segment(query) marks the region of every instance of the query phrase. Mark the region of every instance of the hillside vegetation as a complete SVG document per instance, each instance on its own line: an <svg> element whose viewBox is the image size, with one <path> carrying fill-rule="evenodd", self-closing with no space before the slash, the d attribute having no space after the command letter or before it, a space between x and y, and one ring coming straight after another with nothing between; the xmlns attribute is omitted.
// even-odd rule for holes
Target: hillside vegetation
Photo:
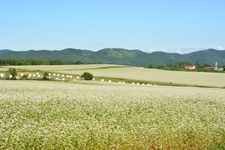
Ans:
<svg viewBox="0 0 225 150"><path fill-rule="evenodd" d="M39 64L63 64L96 63L118 64L123 65L143 66L156 65L161 65L174 64L183 62L195 64L195 63L202 64L207 64L214 65L216 61L221 66L225 65L225 51L220 51L213 49L211 49L194 52L187 54L170 53L160 52L147 53L139 50L130 50L114 48L103 49L95 52L93 51L68 48L60 51L56 50L42 50L34 51L36 50L23 51L0 50L0 62L3 61L2 64L5 64L4 61L8 60L8 63L13 64L27 65L28 64L32 65ZM20 62L12 62L16 60Z"/></svg>

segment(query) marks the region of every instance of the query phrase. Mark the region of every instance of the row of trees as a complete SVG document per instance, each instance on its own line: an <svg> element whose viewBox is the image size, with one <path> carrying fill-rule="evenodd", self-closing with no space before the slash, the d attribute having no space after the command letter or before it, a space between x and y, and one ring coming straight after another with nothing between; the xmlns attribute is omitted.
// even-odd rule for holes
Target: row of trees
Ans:
<svg viewBox="0 0 225 150"><path fill-rule="evenodd" d="M23 60L11 59L7 59L5 60L0 60L0 65L58 65L73 64L82 64L82 62L80 61L68 61L52 60L32 60L34 59L28 60Z"/></svg>

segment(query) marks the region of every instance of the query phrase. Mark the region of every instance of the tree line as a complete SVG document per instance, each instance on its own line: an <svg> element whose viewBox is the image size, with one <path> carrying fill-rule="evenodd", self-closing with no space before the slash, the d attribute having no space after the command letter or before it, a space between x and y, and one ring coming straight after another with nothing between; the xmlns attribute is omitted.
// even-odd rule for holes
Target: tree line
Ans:
<svg viewBox="0 0 225 150"><path fill-rule="evenodd" d="M80 61L69 61L53 60L35 60L37 59L26 60L10 59L6 59L4 60L0 60L0 65L3 65L1 66L6 65L59 65L74 64L84 64Z"/></svg>

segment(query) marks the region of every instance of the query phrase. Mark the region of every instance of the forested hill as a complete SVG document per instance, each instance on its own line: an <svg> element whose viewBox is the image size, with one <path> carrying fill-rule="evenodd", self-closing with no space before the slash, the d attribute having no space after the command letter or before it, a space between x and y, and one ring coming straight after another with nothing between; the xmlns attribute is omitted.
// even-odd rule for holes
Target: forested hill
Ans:
<svg viewBox="0 0 225 150"><path fill-rule="evenodd" d="M185 62L189 63L208 64L213 65L216 61L220 66L225 65L225 50L220 50L210 49L198 51L187 54L172 53L158 52L147 53L139 50L130 50L115 48L111 48L103 49L95 52L93 51L68 48L61 50L37 50L19 51L15 51L4 49L6 50L0 50L0 60L3 61L8 60L35 61L46 61L46 63L51 62L57 61L62 63L63 62L70 64L71 63L107 63L127 65L141 66L156 65L160 65L173 64Z"/></svg>

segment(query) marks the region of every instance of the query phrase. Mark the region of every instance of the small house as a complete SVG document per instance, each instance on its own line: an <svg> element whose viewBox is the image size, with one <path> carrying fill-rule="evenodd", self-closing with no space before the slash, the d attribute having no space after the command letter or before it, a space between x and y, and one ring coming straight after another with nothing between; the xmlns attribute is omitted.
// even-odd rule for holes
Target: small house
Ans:
<svg viewBox="0 0 225 150"><path fill-rule="evenodd" d="M191 70L196 69L196 66L194 65L189 65L185 66L185 69L190 69Z"/></svg>

